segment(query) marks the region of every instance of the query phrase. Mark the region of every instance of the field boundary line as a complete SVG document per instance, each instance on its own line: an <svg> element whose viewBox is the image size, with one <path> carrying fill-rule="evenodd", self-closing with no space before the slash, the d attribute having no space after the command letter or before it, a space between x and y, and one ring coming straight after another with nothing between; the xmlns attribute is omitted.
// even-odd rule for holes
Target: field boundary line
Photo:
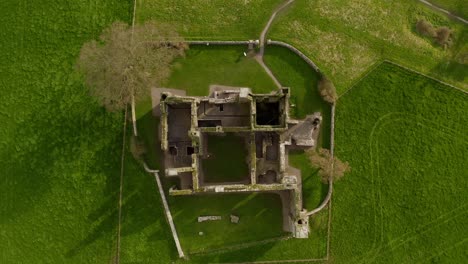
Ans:
<svg viewBox="0 0 468 264"><path fill-rule="evenodd" d="M386 59L383 61L394 65L404 69L420 75L430 79L434 81L438 82L446 86L450 87L463 93L468 94L468 91L466 91L451 84L447 83L443 81L430 76L416 70L411 69L396 62L394 62Z"/></svg>
<svg viewBox="0 0 468 264"><path fill-rule="evenodd" d="M363 73L359 78L355 80L351 86L341 94L338 96L338 100L345 95L356 86L366 77L377 68L383 64L388 63L393 65L404 69L411 72L425 77L432 80L449 87L453 89L457 90L466 94L468 94L468 92L461 88L459 88L453 85L436 78L423 73L405 66L396 62L392 61L388 59L383 59L376 62Z"/></svg>
<svg viewBox="0 0 468 264"><path fill-rule="evenodd" d="M117 253L115 262L118 264L120 263L120 255L121 233L121 223L122 211L123 189L123 183L124 169L125 153L126 139L127 117L128 111L126 106L125 108L124 120L123 131L123 139L121 159L120 183L119 192L118 213L118 220L117 241Z"/></svg>
<svg viewBox="0 0 468 264"><path fill-rule="evenodd" d="M375 62L369 67L353 82L349 88L345 90L342 94L339 95L337 100L338 100L356 86L366 77L377 68L385 62L385 60L381 59L380 59Z"/></svg>
<svg viewBox="0 0 468 264"><path fill-rule="evenodd" d="M324 262L329 260L325 258L315 258L314 259L310 259L290 260L280 260L268 261L264 261L244 262L221 262L221 264L269 264L286 263L302 263L307 262L305 263L318 262ZM220 264L219 262L215 263L208 263L211 264Z"/></svg>
<svg viewBox="0 0 468 264"><path fill-rule="evenodd" d="M288 235L289 236L281 236L262 240L243 243L238 244L221 248L210 250L198 250L190 252L188 252L188 255L204 255L217 254L222 253L231 252L243 249L260 245L268 244L269 243L279 241L288 240L292 237Z"/></svg>
<svg viewBox="0 0 468 264"><path fill-rule="evenodd" d="M330 258L331 246L331 234L332 216L332 203L333 197L331 197L328 207L328 216L327 235L327 241L326 256L327 262Z"/></svg>

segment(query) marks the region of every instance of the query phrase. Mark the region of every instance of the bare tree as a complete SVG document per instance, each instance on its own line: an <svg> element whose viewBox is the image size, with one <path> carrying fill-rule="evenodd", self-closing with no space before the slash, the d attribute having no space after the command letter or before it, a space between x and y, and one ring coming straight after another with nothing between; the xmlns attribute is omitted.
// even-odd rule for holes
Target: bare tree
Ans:
<svg viewBox="0 0 468 264"><path fill-rule="evenodd" d="M184 56L184 52L187 47L182 38L168 25L149 22L133 27L121 22L116 22L103 31L98 41L94 40L84 44L81 50L77 65L77 69L84 74L86 83L89 87L91 95L95 96L101 104L111 111L122 109L131 101L133 95L136 101L148 95L150 87L159 85L170 76L171 64L176 57Z"/></svg>
<svg viewBox="0 0 468 264"><path fill-rule="evenodd" d="M318 85L318 89L320 94L324 100L330 103L335 103L338 97L336 91L336 89L334 85L326 76L322 75Z"/></svg>
<svg viewBox="0 0 468 264"><path fill-rule="evenodd" d="M321 176L322 182L327 183L330 177L332 175L334 180L337 180L343 177L345 173L349 171L350 169L348 162L343 162L336 157L332 159L330 151L322 148L317 151L313 150L309 150L308 153L311 165L319 169L319 175Z"/></svg>

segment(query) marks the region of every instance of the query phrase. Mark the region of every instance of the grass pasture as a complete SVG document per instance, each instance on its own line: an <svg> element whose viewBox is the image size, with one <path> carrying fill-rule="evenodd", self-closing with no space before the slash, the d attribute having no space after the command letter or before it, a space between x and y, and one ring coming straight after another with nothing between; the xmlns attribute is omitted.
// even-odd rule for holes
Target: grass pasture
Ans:
<svg viewBox="0 0 468 264"><path fill-rule="evenodd" d="M266 24L271 13L282 1L280 0L231 0L227 1L221 0L212 0L208 1L204 0L178 1L164 0L137 0L136 22L140 23L150 20L174 25L179 33L187 39L240 40L257 39Z"/></svg>
<svg viewBox="0 0 468 264"><path fill-rule="evenodd" d="M98 36L102 30L115 20L131 21L131 3L126 1L34 1L22 2L6 0L0 3L1 22L0 53L0 95L2 102L0 106L0 230L1 263L107 263L114 257L117 197L121 147L123 114L119 113L108 113L90 98L80 76L74 74L74 63L83 43Z"/></svg>
<svg viewBox="0 0 468 264"><path fill-rule="evenodd" d="M323 72L329 76L335 84L340 95L373 64L383 59L388 59L443 80L468 90L467 79L468 66L460 56L467 51L466 29L463 25L450 20L445 16L415 1L406 1L402 0L392 1L356 0L355 1L333 0L314 1L296 0L274 23L268 38L282 40L295 46L316 62ZM433 44L430 40L419 36L415 30L415 24L418 19L426 19L436 26L447 26L454 30L455 37L453 46L446 50Z"/></svg>
<svg viewBox="0 0 468 264"><path fill-rule="evenodd" d="M468 200L466 196L468 169L466 161L468 139L465 132L468 126L468 99L466 94L427 78L407 71L390 63L383 63L340 99L337 105L335 131L337 157L350 162L351 172L335 185L333 205L332 256L337 263L356 263L360 262L379 263L463 263L468 249L466 224Z"/></svg>

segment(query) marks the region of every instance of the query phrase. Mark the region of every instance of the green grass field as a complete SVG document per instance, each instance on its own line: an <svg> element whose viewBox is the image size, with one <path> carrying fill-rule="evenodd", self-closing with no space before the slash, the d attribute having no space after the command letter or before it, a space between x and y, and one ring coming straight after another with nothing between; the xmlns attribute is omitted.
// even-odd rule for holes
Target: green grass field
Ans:
<svg viewBox="0 0 468 264"><path fill-rule="evenodd" d="M181 1L161 0L157 1L147 0L137 0L136 21L140 23L150 20L174 25L179 33L187 39L216 39L229 40L233 39L238 40L257 39L266 23L273 9L281 3L281 0L232 0L228 1L220 0L213 0L209 1L201 0Z"/></svg>
<svg viewBox="0 0 468 264"><path fill-rule="evenodd" d="M116 20L131 23L133 1L98 0L19 2L8 0L1 2L0 65L0 173L0 248L2 263L110 263L115 257L123 114L107 112L90 98L81 78L73 69L82 43L99 36L102 30ZM338 100L336 122L336 154L341 159L350 162L351 172L335 184L331 252L334 263L463 263L467 256L467 157L468 99L466 94L384 62ZM293 44L310 56L332 78L341 94L377 61L390 59L468 90L467 65L459 56L468 50L467 29L416 2L356 0L310 1L298 0L276 21L269 37ZM125 157L122 220L121 263L205 263L319 259L325 257L329 212L325 210L310 220L312 233L307 240L280 240L233 250L191 255L187 261L179 260L153 176L145 172L127 151ZM280 199L276 194L240 194L220 196L168 197L184 250L190 253L220 249L248 242L282 236ZM279 0L193 1L159 1L137 0L137 23L152 19L172 23L186 39L256 39ZM277 88L253 58L243 56L246 47L194 47L187 51L187 57L176 60L174 72L164 86L185 89L189 95L206 95L210 84L252 87L254 92L268 92ZM329 147L330 107L319 98L316 88L318 76L298 56L283 48L268 46L265 52L265 61L283 85L291 87L292 116L299 118L320 110L324 117L320 146ZM317 206L325 196L328 186L323 184L303 152L290 153L290 164L302 170L305 208L311 209ZM138 105L138 126L140 134L148 148L146 159L152 168L160 168L157 137L158 120L151 115L150 99ZM414 23L418 18L426 18L437 26L449 26L455 30L455 45L447 50L443 50L415 34ZM437 0L438 4L462 14L467 14L461 0ZM196 218L201 215L223 215L223 221L197 223ZM228 222L231 212L242 217L238 226ZM163 178L166 190L172 183Z"/></svg>
<svg viewBox="0 0 468 264"><path fill-rule="evenodd" d="M303 0L298 0L275 21L268 38L279 40L283 40L297 47L318 64L322 71L334 81L339 93L344 92L355 81L374 63L383 59L390 59L411 68L428 74L468 90L467 79L468 66L462 55L468 51L467 32L466 28L461 24L451 21L444 15L434 11L415 1L406 1L402 0L390 1L358 0L354 1L334 0L311 1ZM433 44L430 40L420 37L415 31L415 22L423 18L431 22L436 26L447 26L454 30L455 39L452 47L446 50Z"/></svg>
<svg viewBox="0 0 468 264"><path fill-rule="evenodd" d="M219 136L213 135L208 137L208 153L210 153L210 158L202 160L202 166L204 174L204 180L206 183L231 182L241 181L249 178L249 167L247 162L248 156L249 156L245 138L232 134L228 134L224 136Z"/></svg>
<svg viewBox="0 0 468 264"><path fill-rule="evenodd" d="M466 224L468 200L466 196L468 169L466 161L468 139L466 132L468 125L468 95L461 92L388 63L384 63L338 100L336 122L336 155L351 164L351 172L335 185L333 205L332 256L337 263L396 263L463 263L468 249Z"/></svg>
<svg viewBox="0 0 468 264"><path fill-rule="evenodd" d="M0 36L0 97L2 101L0 108L0 201L0 249L2 263L107 263L114 256L115 232L118 182L122 136L123 115L119 113L108 113L89 97L80 77L74 73L75 60L83 43L98 36L102 30L115 20L130 21L131 5L128 1L45 1L23 2L6 0L0 3L1 23Z"/></svg>

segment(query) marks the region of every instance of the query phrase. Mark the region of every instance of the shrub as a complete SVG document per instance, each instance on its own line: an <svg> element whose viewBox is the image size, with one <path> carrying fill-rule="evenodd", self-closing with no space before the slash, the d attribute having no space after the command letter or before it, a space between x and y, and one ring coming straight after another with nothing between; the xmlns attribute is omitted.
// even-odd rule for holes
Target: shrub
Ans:
<svg viewBox="0 0 468 264"><path fill-rule="evenodd" d="M322 75L318 85L318 89L320 94L325 101L331 103L335 103L338 97L336 91L336 89L334 85L326 76Z"/></svg>
<svg viewBox="0 0 468 264"><path fill-rule="evenodd" d="M435 39L438 44L445 47L450 45L451 43L451 39L452 31L447 27L439 27L441 28L437 28L436 33Z"/></svg>
<svg viewBox="0 0 468 264"><path fill-rule="evenodd" d="M344 162L335 157L332 159L330 151L322 148L317 151L313 150L308 151L309 158L312 166L319 168L319 175L321 176L322 182L327 183L329 179L332 175L334 180L338 180L343 177L345 173L349 171L350 169L348 162Z"/></svg>
<svg viewBox="0 0 468 264"><path fill-rule="evenodd" d="M416 24L416 28L418 33L424 36L430 37L434 39L437 44L445 48L445 47L450 46L451 42L452 31L447 27L443 26L445 27L434 28L434 26L429 22L425 20L419 20Z"/></svg>
<svg viewBox="0 0 468 264"><path fill-rule="evenodd" d="M416 27L417 31L422 35L430 37L434 37L436 36L436 32L433 26L430 22L427 21L422 19L417 22Z"/></svg>

